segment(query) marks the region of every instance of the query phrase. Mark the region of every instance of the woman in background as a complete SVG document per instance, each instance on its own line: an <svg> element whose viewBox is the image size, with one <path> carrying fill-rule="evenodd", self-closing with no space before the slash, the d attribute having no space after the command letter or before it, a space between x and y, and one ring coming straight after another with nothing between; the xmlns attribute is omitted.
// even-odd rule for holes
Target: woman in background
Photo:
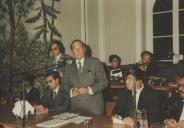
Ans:
<svg viewBox="0 0 184 128"><path fill-rule="evenodd" d="M121 82L122 79L123 81L123 75L122 70L120 66L121 62L121 58L117 55L115 54L113 54L109 56L109 62L111 65L108 70L108 76L110 80L110 82L122 83Z"/></svg>

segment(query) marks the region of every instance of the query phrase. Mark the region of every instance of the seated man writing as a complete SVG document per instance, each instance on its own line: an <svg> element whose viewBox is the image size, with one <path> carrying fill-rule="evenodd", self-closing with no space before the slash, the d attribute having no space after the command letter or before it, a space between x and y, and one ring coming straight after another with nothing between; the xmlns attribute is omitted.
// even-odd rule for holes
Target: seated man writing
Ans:
<svg viewBox="0 0 184 128"><path fill-rule="evenodd" d="M134 125L133 113L133 109L136 110L146 110L148 122L149 125L160 121L160 101L159 94L153 90L147 87L144 86L146 86L143 82L143 73L140 69L136 68L134 72L134 77L130 72L127 76L126 83L126 89L122 89L122 90L119 95L117 103L114 109L114 113L115 115L122 118L123 122L124 123L128 125ZM133 99L132 92L134 84L135 84L136 92L136 106L137 107L133 108ZM134 79L135 76L135 81Z"/></svg>
<svg viewBox="0 0 184 128"><path fill-rule="evenodd" d="M180 128L184 127L184 75L181 75L178 80L179 88L176 93L173 94L167 103L165 108L164 111L164 124L169 128Z"/></svg>
<svg viewBox="0 0 184 128"><path fill-rule="evenodd" d="M40 101L40 105L35 106L36 111L41 112L55 111L64 112L68 110L70 105L70 99L69 95L65 92L65 90L62 86L59 73L55 71L51 71L46 73L45 78L49 88L45 94L43 96Z"/></svg>

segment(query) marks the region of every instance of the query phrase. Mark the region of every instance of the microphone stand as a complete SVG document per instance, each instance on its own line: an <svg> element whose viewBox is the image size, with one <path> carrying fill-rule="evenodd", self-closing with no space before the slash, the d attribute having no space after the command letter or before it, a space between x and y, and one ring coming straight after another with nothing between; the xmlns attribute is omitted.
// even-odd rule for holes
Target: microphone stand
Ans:
<svg viewBox="0 0 184 128"><path fill-rule="evenodd" d="M26 108L25 103L25 90L26 92L25 88L25 84L23 79L23 88L22 86L23 90L23 97L22 95L23 104L22 108L23 110L22 123L22 128L25 128L26 124L26 117L25 113L26 109L25 111Z"/></svg>
<svg viewBox="0 0 184 128"><path fill-rule="evenodd" d="M133 103L132 108L133 114L134 124L134 128L137 128L137 123L136 110L136 86L135 73L134 75L135 71L136 70L132 69L130 71L132 75L133 80L132 78L133 83L131 84L133 84L132 95L133 100L132 101Z"/></svg>
<svg viewBox="0 0 184 128"><path fill-rule="evenodd" d="M26 89L25 88L25 83L23 78L22 88L23 90L22 98L23 102L22 108L23 114L21 121L21 127L24 128L25 128L26 124L26 113L25 115L26 112L25 99L26 101L25 97L25 93ZM57 69L61 67L63 67L64 61L67 61L65 60L61 61L63 62L58 63L55 65L49 66L44 68L34 69L33 69L29 71L22 72L21 75L26 75L24 74L31 73L37 71L43 70L48 69L46 70L53 69ZM73 60L71 58L68 59Z"/></svg>

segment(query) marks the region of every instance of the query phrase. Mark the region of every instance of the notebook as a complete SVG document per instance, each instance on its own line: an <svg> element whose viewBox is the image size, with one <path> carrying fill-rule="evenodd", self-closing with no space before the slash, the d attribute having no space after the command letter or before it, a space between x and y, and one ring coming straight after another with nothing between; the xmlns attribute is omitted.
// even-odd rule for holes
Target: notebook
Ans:
<svg viewBox="0 0 184 128"><path fill-rule="evenodd" d="M67 120L53 119L51 120L50 120L40 123L36 124L37 127L52 128L59 127L65 125L69 123L68 120Z"/></svg>

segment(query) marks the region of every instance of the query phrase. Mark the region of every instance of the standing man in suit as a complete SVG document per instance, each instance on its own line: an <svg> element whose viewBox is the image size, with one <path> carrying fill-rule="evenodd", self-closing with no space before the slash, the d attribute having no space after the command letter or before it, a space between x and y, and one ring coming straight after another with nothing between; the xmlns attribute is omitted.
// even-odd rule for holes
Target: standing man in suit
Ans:
<svg viewBox="0 0 184 128"><path fill-rule="evenodd" d="M133 109L138 110L146 110L147 113L148 123L149 124L155 123L160 121L160 109L161 105L159 95L157 92L149 88L146 88L144 82L143 84L143 80L144 76L143 73L140 69L136 68L134 73L135 81L134 80L133 76L130 72L127 76L126 85L126 89L122 89L121 93L119 95L117 103L114 109L114 114L122 117L124 122L129 125L133 125ZM136 108L133 108L133 99L132 92L134 84L135 84L136 90Z"/></svg>
<svg viewBox="0 0 184 128"><path fill-rule="evenodd" d="M71 111L80 112L88 114L93 114L97 115L104 114L104 102L102 92L108 85L108 84L104 70L99 60L95 58L87 57L86 54L86 45L80 40L73 40L71 44L71 48L73 55L75 59L73 63L71 64L66 65L65 69L64 82L65 85L68 89L69 94L70 92L71 102Z"/></svg>
<svg viewBox="0 0 184 128"><path fill-rule="evenodd" d="M35 105L35 109L39 112L43 112L54 111L64 112L68 110L70 103L70 98L68 94L63 87L61 83L59 73L55 71L50 71L46 73L45 78L48 85L49 89L40 100L40 105L36 106Z"/></svg>

